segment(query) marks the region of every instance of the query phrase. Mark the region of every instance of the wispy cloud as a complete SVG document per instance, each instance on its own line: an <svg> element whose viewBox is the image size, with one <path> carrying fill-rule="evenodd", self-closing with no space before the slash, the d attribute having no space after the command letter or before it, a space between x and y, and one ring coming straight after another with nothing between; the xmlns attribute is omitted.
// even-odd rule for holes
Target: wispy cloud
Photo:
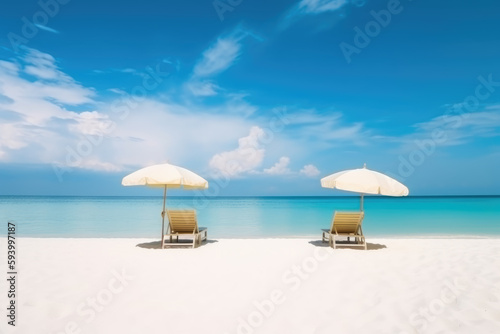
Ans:
<svg viewBox="0 0 500 334"><path fill-rule="evenodd" d="M297 8L297 12L305 14L317 14L327 12L335 11L341 8L350 2L347 0L303 0L298 3Z"/></svg>
<svg viewBox="0 0 500 334"><path fill-rule="evenodd" d="M120 68L96 69L92 70L93 73L98 74L108 74L112 73L125 74L130 74L140 76L144 76L146 72L150 71L154 71L156 69L151 69L146 66L145 68L134 68L130 67ZM170 58L165 58L157 61L159 67L161 65L161 72L166 73L177 73L180 69L180 60L174 60Z"/></svg>
<svg viewBox="0 0 500 334"><path fill-rule="evenodd" d="M96 69L91 72L98 74L121 73L126 74L139 74L142 72L138 70L133 68L112 68L110 69L103 70L97 69Z"/></svg>
<svg viewBox="0 0 500 334"><path fill-rule="evenodd" d="M428 121L414 124L408 133L398 137L388 136L376 136L379 141L396 144L398 151L405 152L413 151L417 147L427 145L444 147L465 145L473 143L478 140L486 140L489 138L498 138L500 135L500 105L494 104L484 107L483 110L475 112L463 112L459 113L453 112L449 113L433 118Z"/></svg>
<svg viewBox="0 0 500 334"><path fill-rule="evenodd" d="M9 106L10 109L22 113L33 122L36 120L45 120L65 114L66 111L60 105L78 105L92 103L95 93L93 89L82 86L71 77L60 70L54 58L48 54L32 49L27 49L26 53L21 56L15 61L0 61L0 76L2 84L2 94L8 97L11 102Z"/></svg>
<svg viewBox="0 0 500 334"><path fill-rule="evenodd" d="M109 91L116 94L121 95L126 95L127 93L123 90L116 88L109 88L108 91Z"/></svg>
<svg viewBox="0 0 500 334"><path fill-rule="evenodd" d="M488 106L486 110L478 112L445 115L437 117L427 122L419 123L414 126L416 130L415 133L406 137L407 140L412 140L420 138L432 138L432 133L436 130L442 131L445 135L447 139L442 144L446 146L451 146L464 144L473 140L479 137L485 138L490 137L496 137L500 136L500 105Z"/></svg>
<svg viewBox="0 0 500 334"><path fill-rule="evenodd" d="M220 89L216 84L212 82L207 80L202 80L204 81L191 81L186 84L186 86L193 95L198 96L206 97L207 96L212 96L217 95L217 91Z"/></svg>
<svg viewBox="0 0 500 334"><path fill-rule="evenodd" d="M118 72L125 73L136 73L137 71L137 70L130 68L126 68L118 70L117 69Z"/></svg>
<svg viewBox="0 0 500 334"><path fill-rule="evenodd" d="M291 122L290 126L293 127L295 132L304 139L309 139L321 143L334 144L332 145L348 142L353 145L365 145L370 136L370 131L365 128L364 124L360 122L350 123L346 122L342 113L333 111L325 112L320 112L314 110L301 110L297 111L291 117Z"/></svg>
<svg viewBox="0 0 500 334"><path fill-rule="evenodd" d="M41 29L55 34L59 34L60 32L52 28L48 27L44 25L38 24L33 24L37 27Z"/></svg>
<svg viewBox="0 0 500 334"><path fill-rule="evenodd" d="M357 7L360 7L365 5L366 0L301 0L288 10L279 24L279 29L285 29L303 18L324 14L331 13L331 14L335 13L335 16L330 15L327 19L315 22L319 30L328 29L345 16L348 5L353 5Z"/></svg>
<svg viewBox="0 0 500 334"><path fill-rule="evenodd" d="M67 82L71 82L73 80L67 75L59 70L54 57L46 53L44 53L34 49L27 49L25 54L22 58L25 64L24 71L28 74L35 76L37 79L46 80L51 80Z"/></svg>
<svg viewBox="0 0 500 334"><path fill-rule="evenodd" d="M241 52L241 43L240 45L241 38L231 37L219 38L216 43L203 53L202 59L198 62L193 71L195 76L200 77L212 76L225 70L234 64Z"/></svg>
<svg viewBox="0 0 500 334"><path fill-rule="evenodd" d="M220 87L212 80L207 80L207 78L212 78L228 69L236 63L242 52L243 47L242 43L245 38L250 36L260 41L260 38L248 30L237 27L233 32L227 35L220 36L208 49L204 51L201 57L194 67L192 75L186 84L186 88L195 96L210 96L217 95Z"/></svg>
<svg viewBox="0 0 500 334"><path fill-rule="evenodd" d="M242 42L246 37L250 36L257 40L261 40L262 39L250 31L238 26L230 34L221 36L206 50L203 53L201 58L194 67L193 74L196 77L209 77L220 73L226 70L233 65L241 54L242 48Z"/></svg>

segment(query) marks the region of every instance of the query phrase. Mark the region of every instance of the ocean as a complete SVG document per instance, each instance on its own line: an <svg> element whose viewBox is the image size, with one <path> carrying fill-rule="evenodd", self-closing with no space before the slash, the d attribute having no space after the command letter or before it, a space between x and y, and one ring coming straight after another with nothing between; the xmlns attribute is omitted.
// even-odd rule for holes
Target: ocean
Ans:
<svg viewBox="0 0 500 334"><path fill-rule="evenodd" d="M60 237L83 238L135 237L160 238L162 197L56 197L0 196L0 220L2 224L0 235L7 234L7 221L16 222L18 237ZM184 208L197 210L199 225L208 227L209 238L235 238L320 237L320 229L330 227L333 211L359 210L359 196L341 197L168 197L167 208L176 209ZM450 197L399 197L367 196L364 201L365 217L363 228L366 237L421 237L432 236L469 237L500 236L500 196Z"/></svg>

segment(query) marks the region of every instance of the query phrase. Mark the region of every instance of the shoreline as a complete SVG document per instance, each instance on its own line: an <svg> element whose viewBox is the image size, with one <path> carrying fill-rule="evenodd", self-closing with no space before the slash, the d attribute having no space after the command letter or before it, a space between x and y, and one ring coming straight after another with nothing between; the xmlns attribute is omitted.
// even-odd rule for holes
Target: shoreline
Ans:
<svg viewBox="0 0 500 334"><path fill-rule="evenodd" d="M383 240L396 240L400 239L409 240L415 239L416 240L437 240L441 239L448 240L467 240L471 239L475 240L482 239L500 239L500 235L383 235L385 236L380 235L368 236L364 235L368 242L372 239ZM81 239L85 240L90 239L110 239L114 240L133 239L141 239L155 241L161 240L159 238L149 237L133 237L127 236L123 237L111 236L62 236L18 236L17 239ZM265 237L261 236L251 237L218 237L214 238L209 235L209 240L289 240L321 240L321 236L319 232L316 236L307 235L295 236L271 236ZM0 238L5 238L7 234L0 234Z"/></svg>

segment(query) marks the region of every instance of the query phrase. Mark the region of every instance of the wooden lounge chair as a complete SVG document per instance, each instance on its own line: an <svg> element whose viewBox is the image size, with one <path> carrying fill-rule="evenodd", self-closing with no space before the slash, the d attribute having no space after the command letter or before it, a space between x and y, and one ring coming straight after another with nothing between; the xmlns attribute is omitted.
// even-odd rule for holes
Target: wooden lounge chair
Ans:
<svg viewBox="0 0 500 334"><path fill-rule="evenodd" d="M164 236L169 237L171 245L173 237L176 237L177 243L179 240L179 235L193 235L193 240L192 247L194 248L197 246L201 245L202 241L207 239L207 228L203 227L198 227L197 219L195 210L168 210L167 212L169 224L169 232ZM165 241L162 246L163 249L165 245Z"/></svg>
<svg viewBox="0 0 500 334"><path fill-rule="evenodd" d="M331 227L330 229L322 229L322 242L329 242L329 245L335 249L338 241L336 239L339 237L347 237L347 242L339 242L337 245L351 247L364 247L365 251L367 248L366 241L362 231L362 227L361 227L364 216L364 212L336 212L333 215ZM350 237L354 237L354 241L350 242Z"/></svg>

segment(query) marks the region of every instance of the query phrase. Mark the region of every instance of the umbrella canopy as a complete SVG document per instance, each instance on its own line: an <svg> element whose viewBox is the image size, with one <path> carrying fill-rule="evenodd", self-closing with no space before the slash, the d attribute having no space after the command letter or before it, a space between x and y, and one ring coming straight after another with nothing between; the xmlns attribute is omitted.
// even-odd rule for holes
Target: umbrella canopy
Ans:
<svg viewBox="0 0 500 334"><path fill-rule="evenodd" d="M335 188L348 191L361 193L361 210L363 210L363 194L377 194L389 196L407 196L409 192L408 188L398 181L386 175L366 168L366 163L363 168L343 171L335 173L321 179L321 186L325 188Z"/></svg>
<svg viewBox="0 0 500 334"><path fill-rule="evenodd" d="M162 164L146 167L141 169L124 177L122 181L122 185L127 186L144 185L156 187L161 187L178 188L182 187L186 189L204 189L208 188L208 181L196 174L184 168L169 164Z"/></svg>
<svg viewBox="0 0 500 334"><path fill-rule="evenodd" d="M167 188L201 189L208 189L208 181L196 174L184 168L169 164L160 164L143 168L126 176L122 180L122 186L129 186L144 185L152 187L164 187L162 219L162 228L161 247L163 248L165 235L164 230L165 211L166 203Z"/></svg>

